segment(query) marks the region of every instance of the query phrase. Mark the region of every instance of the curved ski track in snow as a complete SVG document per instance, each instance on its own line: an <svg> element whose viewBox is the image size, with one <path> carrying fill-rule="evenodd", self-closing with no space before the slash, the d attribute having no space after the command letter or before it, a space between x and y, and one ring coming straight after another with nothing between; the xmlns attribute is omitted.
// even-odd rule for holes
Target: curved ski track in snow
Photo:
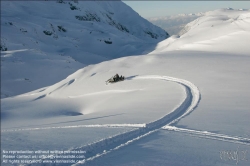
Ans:
<svg viewBox="0 0 250 166"><path fill-rule="evenodd" d="M153 76L138 76L131 79L152 79L168 81L176 82L184 87L186 92L186 97L182 103L176 108L171 112L163 117L155 121L146 124L146 126L126 132L107 138L101 140L78 148L70 149L71 150L79 150L86 151L86 156L85 154L86 159L84 159L73 165L80 165L111 152L129 144L158 130L162 128L163 126L173 124L193 111L197 107L200 100L200 93L197 87L189 81L172 77L155 75Z"/></svg>
<svg viewBox="0 0 250 166"><path fill-rule="evenodd" d="M115 135L81 147L69 149L70 150L79 150L86 151L85 157L86 158L73 165L81 165L91 161L95 159L119 149L129 144L157 131L161 129L183 133L198 137L223 141L248 145L250 145L250 139L241 137L235 137L222 134L219 134L206 131L202 131L180 128L172 126L181 119L191 113L198 105L201 98L200 93L197 87L189 81L172 77L164 76L159 76L139 76L131 78L133 79L154 79L159 80L176 82L184 87L186 93L186 97L182 103L171 112L163 117L155 121L150 122L146 124L107 124L87 125L65 126L52 127L34 128L25 129L5 130L6 131L37 130L50 129L68 128L89 127L131 127L136 129L116 135Z"/></svg>
<svg viewBox="0 0 250 166"><path fill-rule="evenodd" d="M166 125L170 125L173 124L177 122L182 118L186 116L192 112L198 105L201 98L201 96L198 87L197 87L192 83L186 80L173 77L165 76L159 76L155 75L157 76L143 76L133 78L135 79L153 79L169 81L175 82L185 87L186 93L186 98L180 106L172 111L172 112L163 117L170 116L172 117L172 121ZM146 125L148 125L152 124L153 122L150 123ZM182 111L177 111L180 109L182 109ZM161 119L154 121L156 122L157 121L161 120L162 118ZM189 103L190 102L192 103Z"/></svg>

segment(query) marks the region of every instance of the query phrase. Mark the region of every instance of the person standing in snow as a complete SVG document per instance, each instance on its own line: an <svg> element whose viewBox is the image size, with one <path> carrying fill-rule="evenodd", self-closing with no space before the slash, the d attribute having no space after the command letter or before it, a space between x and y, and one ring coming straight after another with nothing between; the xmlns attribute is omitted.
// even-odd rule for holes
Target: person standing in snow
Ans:
<svg viewBox="0 0 250 166"><path fill-rule="evenodd" d="M114 82L119 81L119 75L117 74L113 77L114 81Z"/></svg>

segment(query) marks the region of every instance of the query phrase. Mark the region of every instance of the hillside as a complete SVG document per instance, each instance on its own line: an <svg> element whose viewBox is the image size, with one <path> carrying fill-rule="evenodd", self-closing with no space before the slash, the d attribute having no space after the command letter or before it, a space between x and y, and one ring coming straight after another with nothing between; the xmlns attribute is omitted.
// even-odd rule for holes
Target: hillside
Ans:
<svg viewBox="0 0 250 166"><path fill-rule="evenodd" d="M95 64L104 61L120 57L134 55L139 55L152 50L156 43L169 37L168 33L141 17L127 5L120 1L65 1L60 0L56 1L16 2L1 2L1 54L2 84L1 97L6 97L15 95L34 90L41 87L50 85L64 78L68 75L80 68L90 64Z"/></svg>
<svg viewBox="0 0 250 166"><path fill-rule="evenodd" d="M218 9L220 10L211 11L204 14L205 15L187 24L182 30L178 36L176 35L169 38L163 41L158 44L155 51L151 52L151 54L163 52L167 51L180 50L192 50L199 51L220 52L229 53L237 55L239 54L244 55L249 55L250 49L247 42L250 38L249 30L250 30L249 24L250 20L249 10Z"/></svg>
<svg viewBox="0 0 250 166"><path fill-rule="evenodd" d="M3 150L20 150L24 149L35 150L81 150L86 152L82 158L77 160L73 165L144 165L148 166L155 165L249 165L250 163L248 151L250 151L249 111L250 105L249 101L250 95L250 65L250 52L248 44L250 40L250 12L246 11L227 9L220 9L208 13L187 25L185 32L180 37L174 36L159 43L154 51L146 55L124 57L84 67L60 81L50 86L44 87L31 92L9 98L2 99L1 124L1 144ZM126 79L120 82L106 85L105 81L116 73L124 75ZM226 154L232 151L239 154L238 161Z"/></svg>

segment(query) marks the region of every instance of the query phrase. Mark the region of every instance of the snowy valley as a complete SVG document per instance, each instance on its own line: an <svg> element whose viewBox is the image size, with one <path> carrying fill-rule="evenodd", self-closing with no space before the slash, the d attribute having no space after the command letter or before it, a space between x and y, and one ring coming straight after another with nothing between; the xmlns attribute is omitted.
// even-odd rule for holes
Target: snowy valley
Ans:
<svg viewBox="0 0 250 166"><path fill-rule="evenodd" d="M28 4L18 4L6 3L12 10L4 10L2 17L2 27L1 41L8 50L1 52L1 84L2 92L6 94L13 89L11 97L5 96L1 100L1 150L66 150L85 151L84 157L69 165L173 165L250 165L250 123L249 119L250 111L250 92L249 88L250 80L250 49L249 45L250 37L250 10L220 9L208 12L186 25L179 36L175 35L170 37L166 32L143 19L120 2L108 2L100 2L99 6L88 2L74 4L50 2L52 7L61 5L56 14L43 12L44 21L33 19L34 14L26 19L21 15L31 13L42 14L35 6L48 5L43 2L35 2L33 9L27 8ZM116 73L124 75L126 80L110 84L104 82ZM239 158L227 158L228 151L237 153ZM17 38L19 28L26 26L25 32L18 34L28 36ZM135 22L128 22L124 15L133 15ZM30 22L25 23L13 21L19 17ZM80 15L86 6L91 14ZM57 17L58 22L52 22L55 31L50 24L52 17ZM79 36L81 29L84 36L90 35L87 40ZM27 85L30 80L33 84L33 90L29 89ZM64 14L64 9L77 13ZM52 35L44 35L43 29L48 31ZM67 32L60 31L58 26L65 28ZM69 21L60 21L61 15ZM91 30L106 31L102 34ZM93 11L102 11L94 16ZM38 33L35 37L34 26ZM17 15L13 10L22 13ZM22 42L18 39L28 39ZM82 19L88 20L78 23ZM80 16L79 20L73 17ZM37 45L34 39L39 40ZM17 90L24 87L23 91ZM42 158L41 162L48 158ZM112 19L114 24L109 23ZM82 26L88 29L83 30ZM26 12L22 12L24 7Z"/></svg>

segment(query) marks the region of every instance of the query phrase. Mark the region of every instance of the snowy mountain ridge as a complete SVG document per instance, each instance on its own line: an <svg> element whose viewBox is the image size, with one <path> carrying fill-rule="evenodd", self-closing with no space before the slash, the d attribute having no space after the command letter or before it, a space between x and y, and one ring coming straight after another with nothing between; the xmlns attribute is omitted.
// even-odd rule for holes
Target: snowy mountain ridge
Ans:
<svg viewBox="0 0 250 166"><path fill-rule="evenodd" d="M168 51L179 50L189 50L217 52L225 52L235 54L249 55L250 50L248 46L247 42L242 42L250 40L250 33L249 35L250 27L249 25L250 21L250 14L249 10L236 10L224 8L225 9L219 9L214 11L206 12L204 16L200 17L189 23L182 29L179 35L175 35L163 41L158 44L155 51L151 52L152 54L157 53Z"/></svg>
<svg viewBox="0 0 250 166"><path fill-rule="evenodd" d="M64 78L68 75L80 68L90 64L95 64L104 61L124 56L137 55L152 51L157 42L169 37L168 33L144 19L127 5L120 1L67 1L59 0L57 1L37 1L17 2L7 1L1 2L1 47L2 87L1 97L6 97L15 95L37 89L37 88L50 85Z"/></svg>
<svg viewBox="0 0 250 166"><path fill-rule="evenodd" d="M198 13L194 13L184 14L186 13L180 14L167 16L155 17L151 17L147 19L150 21L164 20L175 19L181 19L183 16L183 18L193 16L198 16L196 17L202 16L206 13L200 12Z"/></svg>
<svg viewBox="0 0 250 166"><path fill-rule="evenodd" d="M44 42L45 39L40 37L41 34L51 36L55 40L65 37L75 38L76 36L71 31L78 31L79 37L87 34L91 35L87 37L95 38L99 37L100 40L107 44L106 40L110 40L112 44L112 34L121 35L120 37L125 36L133 40L146 40L154 42L154 39L162 40L170 36L165 31L155 26L140 16L129 7L119 1L85 1L81 2L65 1L59 1L55 2L36 2L22 3L4 2L2 25L3 25L3 40L1 43L2 51L8 51L4 49L23 49L20 44L20 47L15 46L12 38L6 36L8 32L7 29L10 31L15 32L14 35L20 35L20 32L28 36L34 35L41 40L40 42ZM27 24L21 24L21 22L17 20L20 19L25 16L27 21L22 21ZM20 30L19 34L13 30L13 26ZM23 42L26 47L30 45L24 41ZM42 31L38 26L44 26ZM127 19L123 19L125 15Z"/></svg>
<svg viewBox="0 0 250 166"><path fill-rule="evenodd" d="M173 35L177 35L185 26L188 23L204 15L204 13L191 13L189 14L181 14L168 16L160 17L156 17L148 18L149 21L158 26L162 28L168 32L171 36Z"/></svg>

